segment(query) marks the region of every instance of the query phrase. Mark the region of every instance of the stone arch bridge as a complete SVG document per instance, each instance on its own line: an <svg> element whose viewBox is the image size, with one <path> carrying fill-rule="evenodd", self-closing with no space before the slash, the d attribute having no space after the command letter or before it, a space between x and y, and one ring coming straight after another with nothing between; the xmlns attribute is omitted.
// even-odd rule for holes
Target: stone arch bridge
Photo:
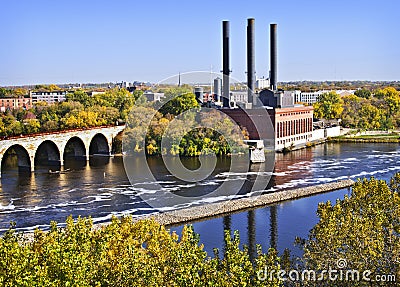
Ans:
<svg viewBox="0 0 400 287"><path fill-rule="evenodd" d="M113 140L115 136L123 130L126 126L113 126L111 127L100 127L81 130L64 131L49 133L44 133L35 135L7 138L0 141L0 177L3 166L3 161L6 156L11 154L17 157L17 164L19 168L34 171L37 160L47 161L50 164L55 164L64 165L64 158L69 157L81 158L88 160L90 155L110 155L111 153Z"/></svg>

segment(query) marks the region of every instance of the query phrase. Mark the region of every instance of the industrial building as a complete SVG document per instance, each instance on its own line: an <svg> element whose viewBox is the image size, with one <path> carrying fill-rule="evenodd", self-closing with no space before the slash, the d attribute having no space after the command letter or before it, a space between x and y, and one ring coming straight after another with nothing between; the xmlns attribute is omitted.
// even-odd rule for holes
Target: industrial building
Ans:
<svg viewBox="0 0 400 287"><path fill-rule="evenodd" d="M265 116L269 117L272 123L276 150L280 150L286 147L304 146L309 142L323 139L328 134L331 136L338 135L340 128L336 127L329 131L318 131L316 134L313 130L313 107L296 104L301 98L301 91L285 91L277 89L277 70L278 66L277 33L277 24L270 24L270 63L271 67L269 72L270 78L256 81L255 72L255 20L251 17L247 22L247 91L243 92L231 91L229 79L230 73L229 36L229 21L222 21L222 57L223 61L222 78L222 89L220 77L214 80L214 93L217 99L222 92L222 105L219 109L229 116L239 125L247 130L251 140L265 140L272 137L267 134L260 134L256 128L263 120L265 123ZM203 102L203 96L199 89L195 92L200 102ZM260 91L259 93L255 93L256 89L268 83L269 87Z"/></svg>

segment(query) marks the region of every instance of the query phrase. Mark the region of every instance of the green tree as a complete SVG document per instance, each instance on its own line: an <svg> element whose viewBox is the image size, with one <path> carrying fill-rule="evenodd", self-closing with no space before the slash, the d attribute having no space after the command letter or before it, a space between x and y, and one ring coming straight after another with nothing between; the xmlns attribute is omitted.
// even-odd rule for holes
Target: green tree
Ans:
<svg viewBox="0 0 400 287"><path fill-rule="evenodd" d="M370 90L366 89L359 89L355 91L354 94L355 95L358 97L365 98L367 99L371 97L371 93L372 94Z"/></svg>
<svg viewBox="0 0 400 287"><path fill-rule="evenodd" d="M67 93L66 98L67 101L73 101L81 103L84 107L87 107L92 105L93 104L93 100L91 96L90 96L83 90L77 90L72 93Z"/></svg>
<svg viewBox="0 0 400 287"><path fill-rule="evenodd" d="M12 90L0 87L0 98L11 97L12 95Z"/></svg>
<svg viewBox="0 0 400 287"><path fill-rule="evenodd" d="M159 111L164 115L168 114L177 115L181 114L181 113L190 109L199 107L198 103L195 96L188 87L184 86L185 87L170 87L164 91L165 98L162 102L162 106Z"/></svg>
<svg viewBox="0 0 400 287"><path fill-rule="evenodd" d="M0 117L0 136L6 136L6 129L5 125L3 121L3 119L4 118Z"/></svg>

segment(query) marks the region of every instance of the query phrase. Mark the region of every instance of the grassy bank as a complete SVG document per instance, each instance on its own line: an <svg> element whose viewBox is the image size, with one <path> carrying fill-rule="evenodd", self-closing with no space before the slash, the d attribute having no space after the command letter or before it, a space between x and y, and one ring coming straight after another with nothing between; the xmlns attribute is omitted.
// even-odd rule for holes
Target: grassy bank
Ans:
<svg viewBox="0 0 400 287"><path fill-rule="evenodd" d="M334 142L351 142L372 143L396 143L400 142L400 137L398 133L390 133L386 134L380 134L372 135L374 134L358 135L348 135L331 138L330 137L329 141Z"/></svg>

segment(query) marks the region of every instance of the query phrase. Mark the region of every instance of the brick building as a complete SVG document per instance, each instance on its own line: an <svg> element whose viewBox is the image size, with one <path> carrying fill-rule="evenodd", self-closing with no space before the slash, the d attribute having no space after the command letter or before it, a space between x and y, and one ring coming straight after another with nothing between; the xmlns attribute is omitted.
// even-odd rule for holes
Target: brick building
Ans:
<svg viewBox="0 0 400 287"><path fill-rule="evenodd" d="M27 97L21 96L19 97L14 97L0 98L0 110L1 112L5 112L6 110L10 110L18 108L23 108L28 109L32 107L32 101L30 97Z"/></svg>

